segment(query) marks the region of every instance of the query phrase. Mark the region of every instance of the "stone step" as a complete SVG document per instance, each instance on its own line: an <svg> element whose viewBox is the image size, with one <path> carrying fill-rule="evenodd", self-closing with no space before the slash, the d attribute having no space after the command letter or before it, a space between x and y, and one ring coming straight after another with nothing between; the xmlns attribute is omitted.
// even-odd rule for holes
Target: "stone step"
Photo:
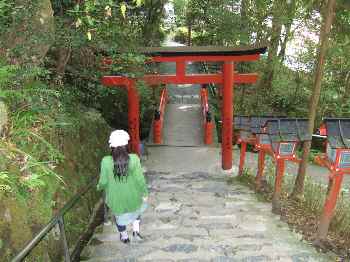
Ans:
<svg viewBox="0 0 350 262"><path fill-rule="evenodd" d="M200 97L197 95L173 95L169 96L169 103L172 104L199 104L200 102Z"/></svg>

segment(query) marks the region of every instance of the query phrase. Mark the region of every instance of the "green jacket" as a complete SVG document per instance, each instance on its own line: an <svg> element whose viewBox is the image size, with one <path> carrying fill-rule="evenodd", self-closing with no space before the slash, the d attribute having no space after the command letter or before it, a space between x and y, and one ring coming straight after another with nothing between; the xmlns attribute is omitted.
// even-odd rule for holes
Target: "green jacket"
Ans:
<svg viewBox="0 0 350 262"><path fill-rule="evenodd" d="M127 179L124 178L119 181L118 177L114 178L114 165L112 156L105 156L101 162L101 168L99 181L97 187L98 190L105 190L106 196L106 204L111 209L114 214L119 215L136 211L140 208L143 202L143 197L148 195L148 192L139 157L134 154L129 154L129 162Z"/></svg>

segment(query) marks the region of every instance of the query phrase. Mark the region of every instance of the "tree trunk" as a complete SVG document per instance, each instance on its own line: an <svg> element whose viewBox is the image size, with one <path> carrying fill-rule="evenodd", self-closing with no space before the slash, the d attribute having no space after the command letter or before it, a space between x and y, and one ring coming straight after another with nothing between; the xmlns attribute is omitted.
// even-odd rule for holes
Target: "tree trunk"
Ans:
<svg viewBox="0 0 350 262"><path fill-rule="evenodd" d="M247 45L250 41L250 40L249 24L247 13L247 9L248 1L243 1L241 2L240 19L240 35L241 33L240 39L240 43L243 45Z"/></svg>
<svg viewBox="0 0 350 262"><path fill-rule="evenodd" d="M350 96L350 70L346 75L345 80L345 84L344 91L342 96L341 103L339 103L343 106L347 104L346 103Z"/></svg>
<svg viewBox="0 0 350 262"><path fill-rule="evenodd" d="M271 90L274 73L274 67L275 59L277 56L278 49L280 41L281 35L282 26L281 21L281 9L282 3L279 2L281 1L274 1L273 12L272 26L271 33L270 45L269 45L267 62L266 69L265 73L260 83L260 89Z"/></svg>
<svg viewBox="0 0 350 262"><path fill-rule="evenodd" d="M316 116L316 112L320 96L321 87L321 83L323 75L325 58L326 53L328 45L328 41L334 14L336 0L329 0L327 6L324 23L323 22L319 43L320 44L318 58L315 73L314 83L314 87L309 106L309 117L308 131L312 135L314 127L314 123ZM299 199L302 197L304 190L304 183L308 157L310 151L311 145L311 141L303 142L303 151L302 160L299 167L298 173L293 190L292 194L292 198Z"/></svg>
<svg viewBox="0 0 350 262"><path fill-rule="evenodd" d="M286 24L285 27L286 32L285 33L285 37L281 45L281 49L278 56L279 56L280 62L282 63L284 62L286 49L287 43L289 39L289 35L291 30L292 20Z"/></svg>
<svg viewBox="0 0 350 262"><path fill-rule="evenodd" d="M158 36L159 24L160 24L163 17L163 12L165 1L163 0L159 0L155 1L150 1L146 3L145 4L145 8L148 10L145 25L144 23L143 31L144 45L147 46L152 46L159 45L160 43L159 34Z"/></svg>
<svg viewBox="0 0 350 262"><path fill-rule="evenodd" d="M286 12L285 16L289 17L288 18L286 22L284 23L285 29L285 36L281 44L281 49L278 55L279 58L281 63L283 63L285 58L286 47L290 36L291 28L295 16L296 8L296 3L295 1L291 1L291 3L287 4Z"/></svg>
<svg viewBox="0 0 350 262"><path fill-rule="evenodd" d="M69 47L62 47L58 49L58 58L56 68L56 70L58 77L63 77L63 74L64 76L66 66L71 56L71 51L73 50Z"/></svg>
<svg viewBox="0 0 350 262"><path fill-rule="evenodd" d="M193 45L191 44L192 32L192 25L190 22L188 25L188 32L187 41L187 45L189 46Z"/></svg>

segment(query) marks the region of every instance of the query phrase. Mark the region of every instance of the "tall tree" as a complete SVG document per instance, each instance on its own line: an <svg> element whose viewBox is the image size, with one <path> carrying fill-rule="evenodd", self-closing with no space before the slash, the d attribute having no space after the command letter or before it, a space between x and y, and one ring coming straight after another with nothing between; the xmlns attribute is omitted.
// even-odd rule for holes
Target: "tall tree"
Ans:
<svg viewBox="0 0 350 262"><path fill-rule="evenodd" d="M282 64L284 62L287 44L290 38L293 21L295 16L297 1L287 1L287 8L286 6L287 13L284 19L284 24L283 22L284 28L284 38L281 44L280 52L279 52L278 56Z"/></svg>
<svg viewBox="0 0 350 262"><path fill-rule="evenodd" d="M319 41L319 45L318 56L314 78L314 86L312 95L310 99L309 108L309 113L308 117L309 119L308 130L312 135L314 128L314 124L316 116L316 112L320 96L322 79L324 71L325 58L328 46L330 32L333 19L334 15L336 0L329 0L324 15L324 22L322 25ZM300 164L292 195L293 198L299 199L302 197L304 190L304 184L308 158L310 151L311 145L311 141L306 141L303 145L303 149L302 160Z"/></svg>
<svg viewBox="0 0 350 262"><path fill-rule="evenodd" d="M143 35L143 41L145 46L159 45L160 40L161 42L160 35L161 35L160 30L160 25L164 16L164 6L166 2L165 0L146 0L144 6L143 10L145 15L142 31Z"/></svg>
<svg viewBox="0 0 350 262"><path fill-rule="evenodd" d="M248 14L247 16L248 5L250 4L249 1L243 1L241 2L240 13L240 19L241 17L240 24L240 34L241 32L240 39L240 43L244 45L248 44L250 40L249 21Z"/></svg>
<svg viewBox="0 0 350 262"><path fill-rule="evenodd" d="M272 83L274 75L275 69L275 64L278 52L278 48L281 40L282 24L283 11L286 3L285 0L277 1L276 0L273 2L272 21L272 25L270 37L270 42L268 51L267 64L266 68L265 73L260 83L260 89L264 90L270 90L272 87Z"/></svg>

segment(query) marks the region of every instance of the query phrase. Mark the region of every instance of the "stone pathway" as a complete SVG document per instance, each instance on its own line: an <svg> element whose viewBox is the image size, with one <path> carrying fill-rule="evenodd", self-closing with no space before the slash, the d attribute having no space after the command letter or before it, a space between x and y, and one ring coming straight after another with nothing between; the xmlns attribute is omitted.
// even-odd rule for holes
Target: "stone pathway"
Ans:
<svg viewBox="0 0 350 262"><path fill-rule="evenodd" d="M245 187L235 183L229 185L227 176L202 172L174 172L170 173L148 171L147 176L150 190L149 207L143 217L141 230L145 238L143 242L132 241L128 246L121 243L115 226L104 226L102 233L95 234L94 238L100 240L101 244L89 246L89 252L92 256L89 261L109 261L120 262L143 261L167 262L174 261L210 261L215 262L244 261L291 261L295 262L308 261L335 261L330 257L317 253L314 248L307 243L301 241L301 235L292 233L284 222L281 222L278 216L271 214L271 204L258 202L254 193Z"/></svg>

